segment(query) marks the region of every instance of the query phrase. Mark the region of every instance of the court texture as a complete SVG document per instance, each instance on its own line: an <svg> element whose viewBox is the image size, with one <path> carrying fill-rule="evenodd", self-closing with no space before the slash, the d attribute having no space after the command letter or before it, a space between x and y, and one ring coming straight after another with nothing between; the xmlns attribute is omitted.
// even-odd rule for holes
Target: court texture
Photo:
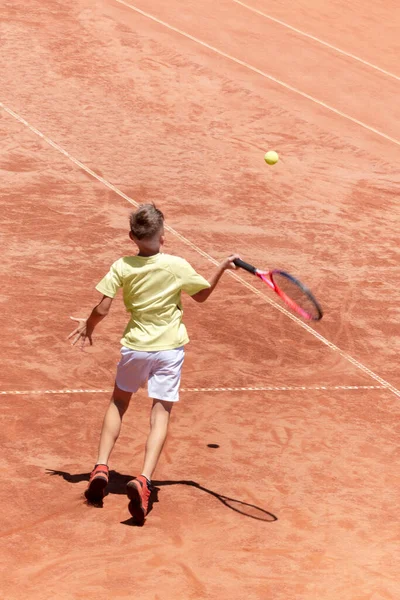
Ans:
<svg viewBox="0 0 400 600"><path fill-rule="evenodd" d="M399 198L400 122L399 3L353 0L245 1L141 0L4 0L0 8L1 313L1 440L0 598L13 600L398 600L400 539L398 526L400 381ZM99 298L94 287L117 258L135 251L128 237L128 215L140 203L153 201L164 211L168 225L165 251L185 258L207 278L220 260L234 252L257 267L285 269L308 284L324 308L324 319L311 324L292 314L263 283L242 270L226 274L210 300L202 306L184 297L185 321L191 337L183 372L181 401L173 410L169 437L156 474L154 505L143 528L132 526L124 486L141 468L151 402L143 389L133 399L112 459L109 490L101 509L85 505L83 495L95 457L104 411L110 397L126 315L120 295L107 319L96 329L93 346L82 352L65 340L74 326L68 316L85 317ZM270 167L263 159L266 150L279 152L280 162Z"/></svg>

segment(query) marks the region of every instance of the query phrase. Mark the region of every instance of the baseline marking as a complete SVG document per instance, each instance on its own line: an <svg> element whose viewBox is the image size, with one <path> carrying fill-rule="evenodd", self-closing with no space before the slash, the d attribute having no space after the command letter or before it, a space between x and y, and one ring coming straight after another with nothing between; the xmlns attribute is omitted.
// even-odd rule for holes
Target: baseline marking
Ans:
<svg viewBox="0 0 400 600"><path fill-rule="evenodd" d="M228 271L229 275L252 292L296 323L327 346L353 365L396 395L400 398L400 391L391 384L375 373L367 367L342 350L293 314L270 298L232 271ZM0 107L6 112L41 138L48 144L65 156L69 160L111 190L137 208L137 202L128 196L107 180L96 173L70 154L47 136L28 123L26 120L0 102ZM188 246L215 265L219 263L208 254L185 237L169 226L165 226L166 229Z"/></svg>
<svg viewBox="0 0 400 600"><path fill-rule="evenodd" d="M337 386L320 386L274 386L252 387L226 387L182 388L180 391L184 393L201 392L236 392L247 391L251 392L270 391L303 391L334 390L364 390L387 389L382 386L353 386L349 385ZM5 396L28 395L51 395L86 394L96 394L111 393L113 388L107 389L73 389L51 390L4 390L0 391L0 395Z"/></svg>
<svg viewBox="0 0 400 600"><path fill-rule="evenodd" d="M400 146L400 140L392 137L343 112L308 94L291 85L286 83L247 63L189 34L128 3L123 0L113 0L116 2L169 29L185 37L231 61L256 73L301 96L352 122L369 131L399 146Z"/></svg>
<svg viewBox="0 0 400 600"><path fill-rule="evenodd" d="M400 82L400 77L357 56L341 49L321 39L296 28L283 21L265 13L239 0L231 0L235 3L244 7L249 10L285 27L301 35L319 43L341 54L351 58L362 64L380 72Z"/></svg>

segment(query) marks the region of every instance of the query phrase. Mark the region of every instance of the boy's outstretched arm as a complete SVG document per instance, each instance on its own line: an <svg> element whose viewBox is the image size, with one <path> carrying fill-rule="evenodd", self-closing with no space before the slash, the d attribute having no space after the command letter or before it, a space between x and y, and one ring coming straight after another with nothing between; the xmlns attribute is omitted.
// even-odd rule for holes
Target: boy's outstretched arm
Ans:
<svg viewBox="0 0 400 600"><path fill-rule="evenodd" d="M73 338L75 335L75 339L71 342L73 346L80 340L82 340L81 344L81 348L83 348L87 338L89 342L92 346L92 336L94 329L100 321L102 321L107 315L110 309L113 299L104 295L99 304L94 307L88 319L71 317L71 319L80 323L80 325L69 335L67 339Z"/></svg>
<svg viewBox="0 0 400 600"><path fill-rule="evenodd" d="M234 258L240 258L238 255L234 254L225 259L218 267L217 270L209 281L210 287L202 290L191 296L195 301L200 303L205 302L214 290L218 283L225 270L230 269L237 269L233 262Z"/></svg>

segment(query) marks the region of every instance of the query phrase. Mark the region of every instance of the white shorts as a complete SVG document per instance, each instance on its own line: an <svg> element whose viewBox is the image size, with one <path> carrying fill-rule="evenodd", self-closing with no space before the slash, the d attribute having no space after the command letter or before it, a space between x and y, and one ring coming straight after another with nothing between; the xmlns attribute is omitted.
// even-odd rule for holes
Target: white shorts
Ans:
<svg viewBox="0 0 400 600"><path fill-rule="evenodd" d="M179 401L179 390L182 366L184 359L184 346L169 350L145 352L133 350L123 346L121 349L121 358L117 366L116 383L121 390L134 393L148 381L148 392L150 398L174 402Z"/></svg>

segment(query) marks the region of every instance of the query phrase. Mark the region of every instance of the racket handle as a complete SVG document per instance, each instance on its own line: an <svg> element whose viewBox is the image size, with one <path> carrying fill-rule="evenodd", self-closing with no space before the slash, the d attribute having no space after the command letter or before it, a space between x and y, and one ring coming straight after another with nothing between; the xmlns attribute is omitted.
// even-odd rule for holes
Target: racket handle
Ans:
<svg viewBox="0 0 400 600"><path fill-rule="evenodd" d="M255 274L257 270L256 267L252 266L251 264L247 263L242 260L238 258L237 258L233 260L233 262L236 266L245 270L253 274Z"/></svg>

